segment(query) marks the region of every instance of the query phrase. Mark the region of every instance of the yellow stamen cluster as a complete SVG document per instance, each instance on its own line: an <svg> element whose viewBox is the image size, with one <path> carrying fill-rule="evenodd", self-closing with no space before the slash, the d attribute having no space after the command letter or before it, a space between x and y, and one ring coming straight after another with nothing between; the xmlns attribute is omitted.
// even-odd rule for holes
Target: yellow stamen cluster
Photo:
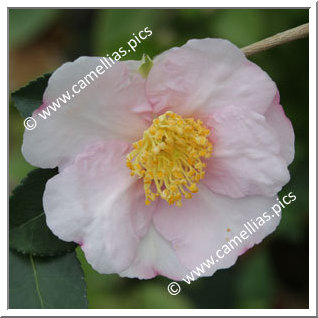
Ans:
<svg viewBox="0 0 318 318"><path fill-rule="evenodd" d="M132 176L136 175L143 179L146 199L144 204L148 205L159 196L170 204L182 205L181 201L182 197L189 199L192 197L192 193L198 192L197 184L205 175L204 169L206 164L201 161L201 158L210 158L212 151L212 145L207 138L210 132L207 128L203 126L202 121L191 118L184 118L170 111L153 120L153 124L144 132L143 139L132 144L134 148L127 156L127 167L130 168Z"/></svg>

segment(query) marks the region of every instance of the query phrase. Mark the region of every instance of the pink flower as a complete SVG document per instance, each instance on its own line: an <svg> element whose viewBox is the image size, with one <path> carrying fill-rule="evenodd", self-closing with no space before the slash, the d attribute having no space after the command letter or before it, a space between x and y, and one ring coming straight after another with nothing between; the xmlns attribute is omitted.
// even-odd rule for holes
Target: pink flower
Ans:
<svg viewBox="0 0 318 318"><path fill-rule="evenodd" d="M117 273L121 276L148 279L160 274L175 280L181 279L208 258L230 238L240 232L244 223L261 215L276 202L277 194L289 180L288 166L294 158L294 135L292 126L279 103L279 94L275 84L264 71L247 59L240 50L228 41L219 39L191 40L180 48L173 48L157 56L147 78L143 78L138 71L141 61L118 62L78 95L46 120L40 120L35 130L25 131L22 152L29 163L42 168L59 167L59 174L48 181L43 200L48 227L62 240L79 242L89 263L100 273ZM82 57L71 63L66 63L53 73L43 97L44 105L50 104L68 88L100 64L99 57ZM281 217L274 217L202 276L210 276L218 269L232 266L239 255L261 241L277 227Z"/></svg>

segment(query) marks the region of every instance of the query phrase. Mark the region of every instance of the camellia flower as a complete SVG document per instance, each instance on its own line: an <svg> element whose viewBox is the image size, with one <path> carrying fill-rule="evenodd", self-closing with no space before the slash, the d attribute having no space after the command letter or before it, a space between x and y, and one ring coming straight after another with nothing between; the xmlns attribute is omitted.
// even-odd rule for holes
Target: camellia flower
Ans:
<svg viewBox="0 0 318 318"><path fill-rule="evenodd" d="M289 180L288 166L294 158L294 135L292 126L279 103L279 94L275 84L264 71L248 60L238 48L226 40L216 39L191 40L179 48L173 48L157 56L147 77L143 77L138 70L142 62L134 61L118 62L79 94L45 120L39 120L35 130L25 131L22 152L29 163L42 168L58 167L59 173L47 182L43 200L48 227L62 240L79 242L89 263L100 273L117 273L121 276L145 279L161 274L177 281L193 270L242 229L244 223L260 216L277 202L277 193ZM44 95L41 109L54 101L71 85L95 69L100 62L99 57L81 57L74 62L64 64L51 75ZM276 216L202 275L210 276L218 269L232 266L239 255L261 241L277 227L281 217Z"/></svg>

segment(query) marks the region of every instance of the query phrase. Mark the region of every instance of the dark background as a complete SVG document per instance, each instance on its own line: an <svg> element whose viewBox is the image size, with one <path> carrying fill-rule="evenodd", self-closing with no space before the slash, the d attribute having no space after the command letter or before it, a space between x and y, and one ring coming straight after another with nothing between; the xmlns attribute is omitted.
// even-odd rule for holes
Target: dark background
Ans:
<svg viewBox="0 0 318 318"><path fill-rule="evenodd" d="M87 281L89 308L308 308L309 287L308 212L309 187L308 176L309 107L308 94L309 81L308 70L308 39L302 39L258 54L250 58L268 73L277 84L280 91L281 101L287 115L293 123L296 137L296 157L290 167L291 181L280 193L284 195L291 191L297 196L297 200L284 209L282 221L277 230L260 244L241 256L232 268L218 271L214 276L197 280L189 286L185 282L181 283L182 291L178 296L172 296L165 290L170 280L162 277L144 281L121 278L117 275L99 275L87 264L80 250L78 254L84 269ZM44 73L53 71L64 62L73 60L82 55L104 56L125 45L132 35L147 26L153 31L153 35L138 45L135 53L129 53L124 59L140 59L145 52L152 57L174 46L179 46L193 38L218 37L227 39L241 47L309 21L309 10L299 9L117 9L94 10L82 9L51 9L47 10L31 9L9 9L9 36L10 50L9 87L11 92ZM10 191L34 168L27 163L20 152L24 127L22 119L10 102L9 113L9 134L10 158L9 165Z"/></svg>

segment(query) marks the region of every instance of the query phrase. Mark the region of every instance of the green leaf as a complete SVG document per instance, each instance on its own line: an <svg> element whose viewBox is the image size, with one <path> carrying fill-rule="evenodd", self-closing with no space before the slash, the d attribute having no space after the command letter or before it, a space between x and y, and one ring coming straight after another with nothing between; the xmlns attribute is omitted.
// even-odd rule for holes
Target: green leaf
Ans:
<svg viewBox="0 0 318 318"><path fill-rule="evenodd" d="M51 9L9 9L9 39L10 47L16 47L24 45L45 32L50 25L55 21L61 10Z"/></svg>
<svg viewBox="0 0 318 318"><path fill-rule="evenodd" d="M11 248L23 253L31 253L35 255L53 255L62 254L74 250L77 244L63 241L56 237L47 226L42 203L42 198L46 183L52 177L57 174L57 169L36 169L31 172L13 192L9 202L9 240Z"/></svg>
<svg viewBox="0 0 318 318"><path fill-rule="evenodd" d="M12 93L12 99L16 108L17 108L19 112L24 118L31 116L34 110L41 106L43 94L47 86L48 80L52 73L46 74L28 83L27 85Z"/></svg>
<svg viewBox="0 0 318 318"><path fill-rule="evenodd" d="M141 75L145 78L147 77L153 65L153 61L151 59L147 54L143 54L142 60L142 64L139 68L138 70Z"/></svg>
<svg viewBox="0 0 318 318"><path fill-rule="evenodd" d="M86 288L83 273L75 252L69 253L59 257L37 257L30 255L23 255L10 250L9 255L9 309L28 309L32 308L51 309L82 308L87 308Z"/></svg>

